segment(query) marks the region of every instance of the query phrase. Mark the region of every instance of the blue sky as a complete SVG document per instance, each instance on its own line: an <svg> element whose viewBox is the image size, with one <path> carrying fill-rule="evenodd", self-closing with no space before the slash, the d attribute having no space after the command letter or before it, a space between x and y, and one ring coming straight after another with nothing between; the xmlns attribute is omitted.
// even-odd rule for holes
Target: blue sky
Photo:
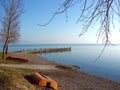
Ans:
<svg viewBox="0 0 120 90"><path fill-rule="evenodd" d="M77 6L77 5L73 7L69 10L68 11L68 22L66 22L66 20L65 13L57 15L53 20L51 23L44 27L39 26L36 24L43 24L47 22L52 16L53 14L64 0L24 0L25 4L24 3L25 13L22 15L21 20L21 28L20 33L21 37L19 43L28 43L33 44L50 43L86 43L97 43L97 38L96 34L97 32L96 27L92 28L89 28L93 30L90 30L84 34L85 35L80 37L77 35L79 35L81 31L81 27L80 23L76 23L77 18L78 19L80 11L79 6ZM120 35L117 33L119 33L119 29L117 32L117 30L112 34L111 41L114 43L119 43L120 41L118 38Z"/></svg>

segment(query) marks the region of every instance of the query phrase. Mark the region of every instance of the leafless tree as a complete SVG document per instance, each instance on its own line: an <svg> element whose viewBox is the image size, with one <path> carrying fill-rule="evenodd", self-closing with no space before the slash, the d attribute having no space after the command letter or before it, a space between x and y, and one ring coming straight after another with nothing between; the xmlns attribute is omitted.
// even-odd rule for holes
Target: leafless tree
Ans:
<svg viewBox="0 0 120 90"><path fill-rule="evenodd" d="M81 31L80 36L84 34L89 28L92 25L96 23L99 23L100 27L99 25L98 30L97 37L98 35L98 41L101 38L103 38L103 43L105 43L105 45L110 44L110 42L109 38L111 29L111 26L112 24L114 28L114 24L115 20L113 20L117 17L120 17L120 0L65 0L56 11L52 17L46 24L45 24L41 26L46 26L48 24L53 20L56 15L60 14L65 12L66 14L66 20L68 17L67 13L68 9L69 9L77 4L79 4L80 10L80 14L76 21L78 23L83 26Z"/></svg>
<svg viewBox="0 0 120 90"><path fill-rule="evenodd" d="M67 16L68 9L72 8L73 6L78 5L80 8L79 16L76 21L76 23L80 23L81 27L82 25L81 34L80 32L79 36L84 35L84 33L88 31L91 25L92 26L94 27L96 23L99 24L98 29L97 36L97 40L98 42L101 37L102 39L103 44L104 42L104 47L100 54L96 60L101 56L105 49L106 45L112 44L110 42L109 36L110 38L112 28L110 27L115 27L116 18L118 22L120 19L120 0L65 0L56 11L48 22L42 25L39 26L45 26L49 24L54 18L55 16L59 14L64 13L66 14L66 19L68 19L68 14Z"/></svg>
<svg viewBox="0 0 120 90"><path fill-rule="evenodd" d="M17 41L19 37L19 32L18 32L20 28L20 23L19 19L21 15L23 12L23 5L22 0L0 0L2 4L4 12L3 16L4 15L1 21L2 25L2 29L0 33L1 38L1 42L5 45L3 45L3 49L2 58L4 59L5 54L7 54L8 50L8 45L9 43L13 43Z"/></svg>

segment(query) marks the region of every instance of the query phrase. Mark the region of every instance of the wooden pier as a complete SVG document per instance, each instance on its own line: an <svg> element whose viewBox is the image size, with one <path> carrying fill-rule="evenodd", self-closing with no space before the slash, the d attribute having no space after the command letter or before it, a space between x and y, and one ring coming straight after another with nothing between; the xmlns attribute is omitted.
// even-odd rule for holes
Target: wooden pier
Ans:
<svg viewBox="0 0 120 90"><path fill-rule="evenodd" d="M40 53L40 54L45 53L49 53L60 52L64 52L71 51L71 47L65 47L63 48L48 48L40 49L28 50L21 50L21 52L26 52L31 54L35 54Z"/></svg>

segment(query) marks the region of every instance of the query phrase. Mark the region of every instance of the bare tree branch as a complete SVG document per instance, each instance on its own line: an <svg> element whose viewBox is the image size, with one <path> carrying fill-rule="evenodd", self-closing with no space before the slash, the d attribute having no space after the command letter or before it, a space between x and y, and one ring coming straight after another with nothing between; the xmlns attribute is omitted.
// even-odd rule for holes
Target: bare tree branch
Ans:
<svg viewBox="0 0 120 90"><path fill-rule="evenodd" d="M56 15L66 12L66 18L68 18L67 11L70 8L77 4L79 4L80 8L81 11L79 16L76 22L81 24L83 26L82 28L82 32L81 30L80 36L84 34L89 29L91 25L93 25L94 22L96 22L100 23L100 26L98 28L98 35L97 33L98 38L97 38L99 41L99 38L103 38L103 43L105 43L105 44L110 42L109 37L111 29L110 27L111 23L114 27L115 26L114 23L114 17L116 17L116 14L119 18L120 16L120 0L65 0L61 5L56 11L53 15L51 19L46 23L42 25L38 24L41 26L45 26L49 24L55 17Z"/></svg>
<svg viewBox="0 0 120 90"><path fill-rule="evenodd" d="M114 18L118 17L119 20L120 18L120 0L65 0L61 5L56 11L53 15L51 19L45 24L44 24L40 26L45 26L49 24L54 18L57 15L63 13L72 7L77 4L79 4L80 9L81 11L78 18L76 22L81 24L79 25L82 25L82 29L80 34L79 35L79 36L84 35L84 33L88 31L91 25L96 24L94 23L98 23L99 24L98 29L98 31L96 35L97 35L97 43L102 37L102 42L104 43L104 47L99 57L101 56L104 50L107 45L111 44L109 39L111 32L110 34L111 30L111 26L112 24L114 28L115 26L115 22ZM66 18L68 18L68 16L66 13Z"/></svg>

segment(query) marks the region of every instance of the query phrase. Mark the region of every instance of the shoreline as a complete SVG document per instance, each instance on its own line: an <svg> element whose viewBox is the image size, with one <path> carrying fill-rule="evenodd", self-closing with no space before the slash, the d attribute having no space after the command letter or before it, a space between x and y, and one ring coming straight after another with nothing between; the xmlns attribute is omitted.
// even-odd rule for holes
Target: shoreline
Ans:
<svg viewBox="0 0 120 90"><path fill-rule="evenodd" d="M115 81L109 80L105 78L93 75L91 75L82 71L78 71L66 68L59 68L57 69L44 69L38 70L37 68L37 71L43 73L56 81L57 81L58 85L58 90L119 90L120 88L120 83ZM12 55L18 56L22 57L27 58L31 61L29 62L33 62L38 65L63 65L61 64L57 64L48 60L33 54L30 54L21 52L19 53L12 53Z"/></svg>

